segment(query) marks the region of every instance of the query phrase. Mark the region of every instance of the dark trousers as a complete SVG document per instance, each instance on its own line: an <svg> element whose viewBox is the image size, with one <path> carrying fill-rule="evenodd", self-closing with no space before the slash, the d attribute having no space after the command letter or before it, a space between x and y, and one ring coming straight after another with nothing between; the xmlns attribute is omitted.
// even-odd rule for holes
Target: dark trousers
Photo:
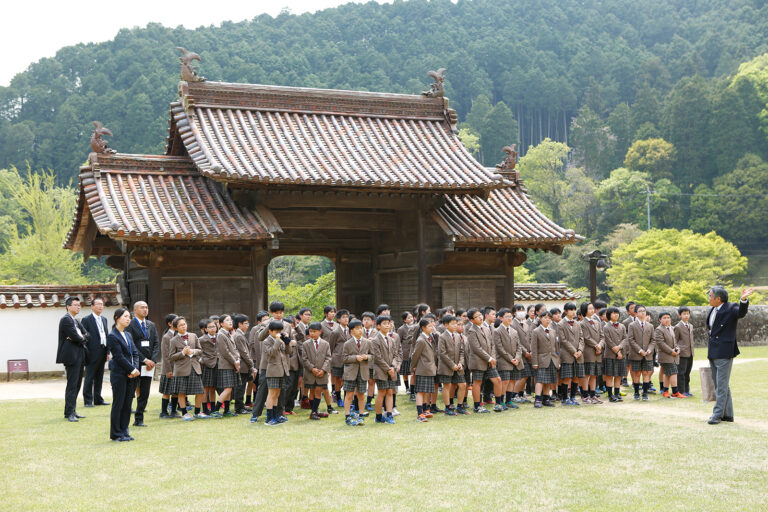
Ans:
<svg viewBox="0 0 768 512"><path fill-rule="evenodd" d="M85 404L100 404L104 402L101 394L104 375L104 369L106 361L106 354L94 358L98 360L92 362L85 367L85 375L83 391L83 396ZM104 352L103 347L100 351Z"/></svg>
<svg viewBox="0 0 768 512"><path fill-rule="evenodd" d="M240 373L239 375L240 377L238 386L234 388L233 393L234 391L233 398L235 402L235 411L241 410L244 406L244 397L246 388L248 383L246 380L252 374L246 373Z"/></svg>
<svg viewBox="0 0 768 512"><path fill-rule="evenodd" d="M678 366L678 387L682 393L690 393L690 375L692 368L693 361L693 357L691 356L689 357L680 357L680 362Z"/></svg>
<svg viewBox="0 0 768 512"><path fill-rule="evenodd" d="M78 364L72 365L65 365L65 368L67 381L65 393L65 403L64 416L67 417L75 413L76 407L77 397L79 394L83 379L84 367L82 363Z"/></svg>
<svg viewBox="0 0 768 512"><path fill-rule="evenodd" d="M279 407L281 412L292 411L295 405L295 401L298 391L298 382L299 372L291 370L284 380L283 387L281 391L279 402Z"/></svg>
<svg viewBox="0 0 768 512"><path fill-rule="evenodd" d="M266 369L259 370L257 390L253 405L252 417L257 417L261 415L265 406L268 390L266 379Z"/></svg>
<svg viewBox="0 0 768 512"><path fill-rule="evenodd" d="M135 393L136 382L136 378L130 379L122 375L110 374L110 382L112 387L113 397L111 406L110 425L110 439L115 439L129 435L129 427L133 397Z"/></svg>
<svg viewBox="0 0 768 512"><path fill-rule="evenodd" d="M135 379L139 382L136 384L139 388L139 395L137 400L137 404L135 416L135 422L139 423L143 422L144 414L148 402L152 381L152 377L138 377Z"/></svg>

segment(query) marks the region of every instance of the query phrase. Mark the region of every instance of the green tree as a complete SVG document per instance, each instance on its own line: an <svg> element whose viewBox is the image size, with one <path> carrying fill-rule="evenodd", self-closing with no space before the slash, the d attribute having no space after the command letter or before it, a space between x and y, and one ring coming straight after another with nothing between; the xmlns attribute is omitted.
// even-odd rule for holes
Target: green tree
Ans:
<svg viewBox="0 0 768 512"><path fill-rule="evenodd" d="M502 161L503 155L502 148L516 142L518 138L518 125L511 110L502 102L499 102L487 113L483 120L483 125L479 132L480 136L480 143L485 164L494 164L498 161Z"/></svg>
<svg viewBox="0 0 768 512"><path fill-rule="evenodd" d="M471 154L474 156L478 156L480 149L479 136L470 126L464 126L459 131L458 136L462 143L469 152Z"/></svg>
<svg viewBox="0 0 768 512"><path fill-rule="evenodd" d="M673 171L676 160L676 151L673 145L661 138L652 138L654 139L638 140L633 142L626 154L624 161L624 166L632 171L637 171L646 173L653 179L659 179L664 178L671 179L673 176Z"/></svg>
<svg viewBox="0 0 768 512"><path fill-rule="evenodd" d="M574 148L575 158L579 164L584 167L589 174L597 178L604 176L613 166L615 157L616 137L611 133L610 129L598 115L587 106L583 106L579 111L578 115L571 124L571 142Z"/></svg>
<svg viewBox="0 0 768 512"><path fill-rule="evenodd" d="M324 306L335 304L335 271L321 275L315 282L299 285L291 282L286 286L281 286L277 279L270 279L268 283L268 293L270 301L281 301L285 306L286 314L297 314L300 307L308 307L312 310L314 318L320 319Z"/></svg>
<svg viewBox="0 0 768 512"><path fill-rule="evenodd" d="M565 144L546 139L542 143L529 149L519 161L517 168L531 196L540 210L556 222L560 222L564 215L564 208L568 192L568 185L565 179L565 163L569 150Z"/></svg>
<svg viewBox="0 0 768 512"><path fill-rule="evenodd" d="M747 258L742 256L736 246L714 233L698 234L689 230L653 229L644 233L632 242L619 246L612 254L608 277L615 299L621 300L636 299L649 304L658 303L669 291L672 286L680 286L685 281L690 281L692 275L700 283L731 285L733 279L743 274L747 266Z"/></svg>

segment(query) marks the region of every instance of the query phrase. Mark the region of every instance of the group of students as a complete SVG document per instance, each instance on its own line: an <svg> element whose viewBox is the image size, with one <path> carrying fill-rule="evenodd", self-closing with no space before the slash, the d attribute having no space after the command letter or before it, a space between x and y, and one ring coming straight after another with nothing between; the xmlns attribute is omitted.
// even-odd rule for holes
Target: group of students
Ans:
<svg viewBox="0 0 768 512"><path fill-rule="evenodd" d="M198 322L199 334L190 332L186 318L170 314L166 319L168 328L161 340L162 375L159 388L163 396L160 418L208 418L250 414L250 421L257 424L266 410L265 424L271 426L286 423L296 404L311 411L309 417L314 421L339 413L334 407L344 408L346 425L359 426L373 410L376 423L395 424L397 391L402 382L411 400L416 402L417 420L424 423L438 413L453 416L477 413L501 412L532 401L535 408L554 406L557 400L564 406L604 403L599 397L606 392L610 402L623 402L623 387L631 374L635 400L648 400L648 394L656 391L651 382L655 364L661 366L660 386L664 398L692 397L689 386L694 344L689 308L679 307L680 322L672 328L669 312L660 313L655 328L645 307L631 302L626 306L627 318L619 323L620 310L598 301L549 309L542 305L505 308L440 309L435 316L425 303L401 315L402 324L397 328L386 303L358 318L346 310L325 306L322 321L313 321L310 308L302 308L295 317L285 317L283 303L271 302L268 312L259 312L251 329L249 318L241 314L214 316ZM444 409L438 408L437 397L442 391ZM194 395L194 415L186 399ZM466 404L471 392L473 408ZM327 411L318 410L323 400Z"/></svg>

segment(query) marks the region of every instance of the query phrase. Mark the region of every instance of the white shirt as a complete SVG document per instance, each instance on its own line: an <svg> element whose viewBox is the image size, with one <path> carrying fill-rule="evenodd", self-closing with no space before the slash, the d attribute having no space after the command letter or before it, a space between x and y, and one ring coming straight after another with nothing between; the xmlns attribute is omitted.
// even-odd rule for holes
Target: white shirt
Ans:
<svg viewBox="0 0 768 512"><path fill-rule="evenodd" d="M70 315L73 320L77 332L80 337L83 337L82 332L80 331L78 323L76 319L73 315L70 314Z"/></svg>
<svg viewBox="0 0 768 512"><path fill-rule="evenodd" d="M717 314L719 310L722 306L723 304L720 305L716 307L714 307L712 312L710 315L709 319L709 323L710 331L714 325L715 319Z"/></svg>
<svg viewBox="0 0 768 512"><path fill-rule="evenodd" d="M94 318L98 328L100 336L102 346L106 346L106 335L104 331L102 320L101 316L96 314L97 313L91 313Z"/></svg>

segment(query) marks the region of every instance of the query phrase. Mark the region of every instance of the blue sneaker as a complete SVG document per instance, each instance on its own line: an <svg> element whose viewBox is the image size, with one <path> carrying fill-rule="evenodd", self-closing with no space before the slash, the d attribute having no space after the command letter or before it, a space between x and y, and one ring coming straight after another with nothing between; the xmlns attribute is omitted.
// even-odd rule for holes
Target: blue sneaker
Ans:
<svg viewBox="0 0 768 512"><path fill-rule="evenodd" d="M381 419L377 418L375 418L375 423L386 423L385 419L382 417Z"/></svg>
<svg viewBox="0 0 768 512"><path fill-rule="evenodd" d="M365 406L365 410L368 411L372 411L374 410L374 406L370 403L367 403Z"/></svg>
<svg viewBox="0 0 768 512"><path fill-rule="evenodd" d="M345 423L350 426L357 426L358 423L356 418L351 415L346 418Z"/></svg>
<svg viewBox="0 0 768 512"><path fill-rule="evenodd" d="M275 420L279 423L284 423L288 422L288 420L286 416L281 415Z"/></svg>
<svg viewBox="0 0 768 512"><path fill-rule="evenodd" d="M259 417L257 416L252 416L249 421L251 423L258 423L259 421Z"/></svg>
<svg viewBox="0 0 768 512"><path fill-rule="evenodd" d="M340 398L339 398L337 402L337 406L340 408L344 408L344 400Z"/></svg>
<svg viewBox="0 0 768 512"><path fill-rule="evenodd" d="M385 416L387 417L384 417L384 422L388 424L394 424L396 423L393 417L389 416Z"/></svg>
<svg viewBox="0 0 768 512"><path fill-rule="evenodd" d="M265 423L266 426L275 426L280 425L280 421L279 423L276 419L272 419Z"/></svg>

